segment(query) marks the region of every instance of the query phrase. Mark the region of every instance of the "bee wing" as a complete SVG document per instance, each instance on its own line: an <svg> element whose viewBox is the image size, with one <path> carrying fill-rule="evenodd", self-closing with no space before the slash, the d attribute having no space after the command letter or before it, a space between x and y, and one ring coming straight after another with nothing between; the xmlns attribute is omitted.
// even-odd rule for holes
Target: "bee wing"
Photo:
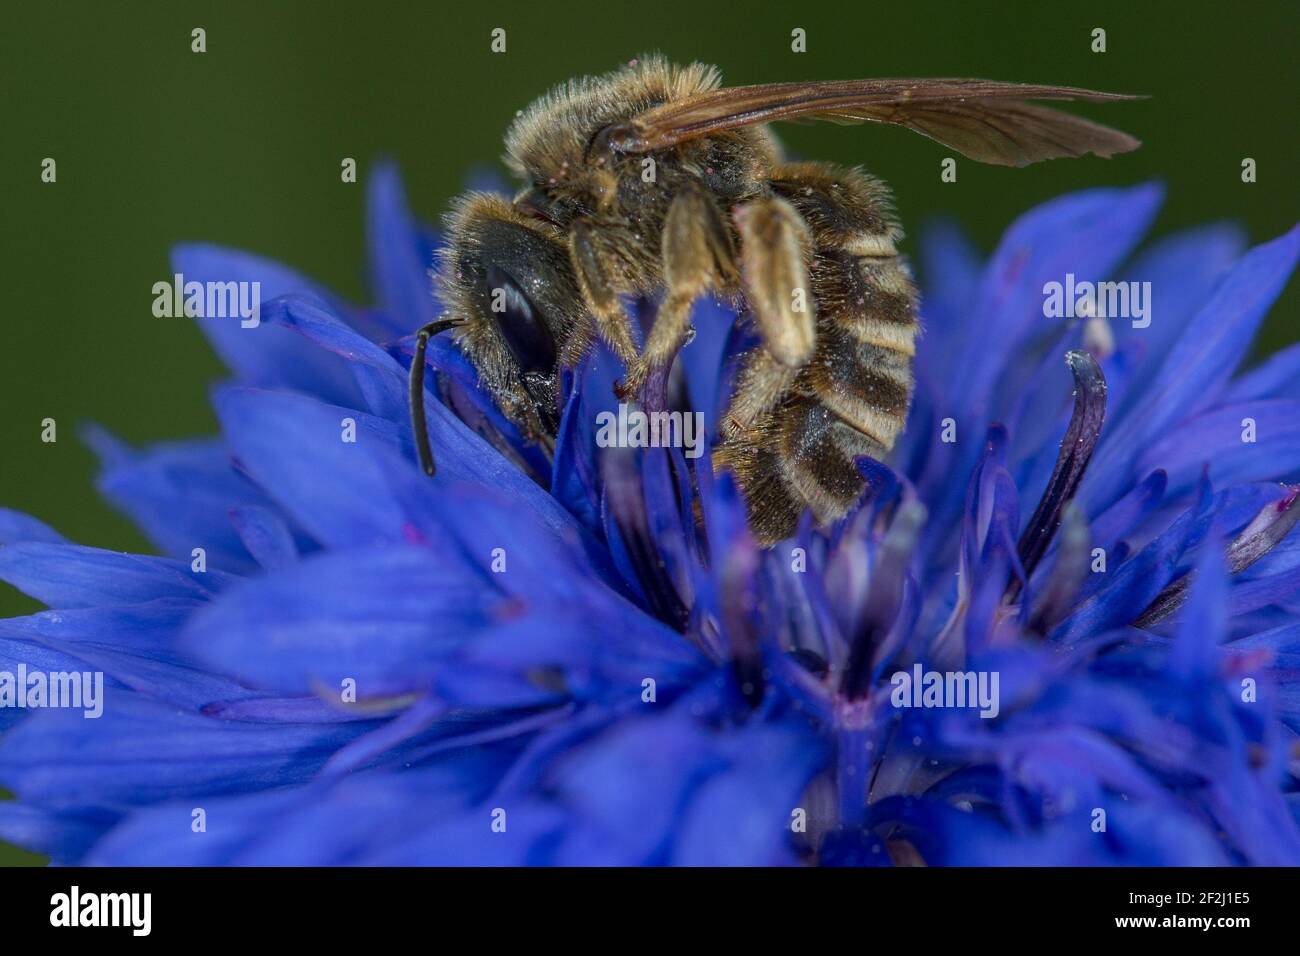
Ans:
<svg viewBox="0 0 1300 956"><path fill-rule="evenodd" d="M1140 141L1122 132L1027 100L1129 100L1137 97L1067 87L1015 84L973 79L872 79L851 81L781 83L721 89L655 107L608 131L610 145L623 152L648 152L720 131L780 120L820 119L843 123L878 122L904 126L952 148L970 158L990 164L1020 166L1050 158L1081 156L1090 152L1105 157L1137 148Z"/></svg>

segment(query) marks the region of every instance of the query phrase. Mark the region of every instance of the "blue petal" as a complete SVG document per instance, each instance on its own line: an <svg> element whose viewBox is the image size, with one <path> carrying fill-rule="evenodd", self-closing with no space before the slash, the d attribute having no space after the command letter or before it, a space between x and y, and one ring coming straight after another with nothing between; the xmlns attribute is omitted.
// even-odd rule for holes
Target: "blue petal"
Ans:
<svg viewBox="0 0 1300 956"><path fill-rule="evenodd" d="M1180 625L1170 653L1169 670L1177 678L1187 682L1213 679L1218 662L1218 645L1227 633L1228 611L1228 582L1221 537L1211 535L1203 542L1190 585L1190 597L1179 614Z"/></svg>
<svg viewBox="0 0 1300 956"><path fill-rule="evenodd" d="M525 672L532 668L555 668L565 674L567 691L578 698L617 699L640 699L645 678L654 678L661 694L690 684L709 672L707 659L678 633L634 608L613 606L594 612L589 608L575 607L567 609L558 603L542 612L498 627L462 648L461 656L465 661L508 671Z"/></svg>
<svg viewBox="0 0 1300 956"><path fill-rule="evenodd" d="M103 715L90 727L79 711L46 710L32 716L0 738L0 782L26 802L52 807L139 805L170 799L196 799L215 794L240 792L304 781L316 773L331 753L364 730L367 724L258 724L210 719L149 700L127 690L106 688Z"/></svg>
<svg viewBox="0 0 1300 956"><path fill-rule="evenodd" d="M365 856L369 865L397 866L451 865L456 866L538 866L552 863L565 834L567 818L561 809L532 800L522 800L501 805L492 801L454 817L433 818L428 826L403 841L388 841ZM505 832L493 832L494 814L498 810L504 811Z"/></svg>
<svg viewBox="0 0 1300 956"><path fill-rule="evenodd" d="M227 387L218 390L213 402L237 464L315 539L332 548L387 539L400 540L404 515L387 490L386 467L400 468L406 465L396 458L399 439L398 426L351 409L325 405L305 396ZM355 442L344 441L344 429L355 422Z"/></svg>
<svg viewBox="0 0 1300 956"><path fill-rule="evenodd" d="M301 790L267 792L235 798L203 797L201 802L169 803L133 814L90 848L83 862L93 866L214 866L231 864L246 846L292 819L292 813L304 803ZM204 829L195 833L194 809L205 810ZM286 859L278 861L283 865L310 863L310 859Z"/></svg>
<svg viewBox="0 0 1300 956"><path fill-rule="evenodd" d="M360 398L345 361L320 350L288 330L264 322L246 329L237 318L200 318L195 320L225 364L245 383L261 387L297 388L331 401L356 405ZM260 301L267 303L282 295L297 293L328 302L338 301L329 292L295 272L267 259L215 246L195 244L179 246L173 250L173 268L191 282L260 282Z"/></svg>
<svg viewBox="0 0 1300 956"><path fill-rule="evenodd" d="M321 865L376 865L389 862L416 865L453 864L475 866L489 862L470 852L453 858L434 835L421 849L411 844L445 820L460 818L469 802L478 799L501 771L502 760L497 750L486 748L454 754L437 766L409 772L403 777L370 775L365 779L343 782L331 800L307 800L292 816L292 826L258 826L256 843L244 849L232 862L244 866L282 865L285 860ZM492 839L503 836L491 832L491 817L486 811L472 821L483 824L481 833ZM508 836L517 837L522 821L519 814L510 814ZM493 844L483 841L489 853Z"/></svg>
<svg viewBox="0 0 1300 956"><path fill-rule="evenodd" d="M405 421L408 414L405 374L396 361L386 350L376 345L349 325L325 304L307 297L292 295L274 299L263 309L263 323L293 330L324 350L347 360L347 368L364 400L360 407L394 421Z"/></svg>
<svg viewBox="0 0 1300 956"><path fill-rule="evenodd" d="M86 862L95 865L242 865L345 865L377 863L382 855L407 850L412 839L447 818L456 818L471 801L479 799L500 770L501 757L487 749L480 753L464 753L434 766L397 774L363 774L338 782L324 782L290 790L208 799L207 831L196 835L192 830L192 802L163 805L135 813L95 846ZM458 859L416 856L408 861L425 865L438 862L479 863L471 855Z"/></svg>
<svg viewBox="0 0 1300 956"><path fill-rule="evenodd" d="M1283 288L1300 254L1300 226L1279 238L1251 250L1227 273L1167 356L1154 380L1142 390L1141 398L1104 434L1093 464L1080 492L1083 499L1095 505L1107 505L1121 492L1135 457L1154 440L1166 435L1173 426L1211 405L1223 390L1233 372L1245 354L1266 311Z"/></svg>
<svg viewBox="0 0 1300 956"><path fill-rule="evenodd" d="M549 495L449 413L439 402L429 402L430 430L440 465L437 477L428 480L415 466L409 428L350 409L326 405L300 395L228 387L218 391L213 401L230 446L239 463L289 515L322 543L334 547L380 540L405 540L408 503L397 500L395 485L404 482L405 492L429 508L444 502L451 482L467 481L496 490L517 514L525 513L557 533L572 533L576 526L571 516ZM356 442L343 441L345 418L356 422ZM409 483L418 476L419 486Z"/></svg>
<svg viewBox="0 0 1300 956"><path fill-rule="evenodd" d="M1007 411L996 400L1001 395L1016 396L1016 391L995 388L1032 337L1043 331L1043 288L1047 282L1063 282L1069 273L1079 281L1103 280L1126 256L1147 229L1162 199L1162 187L1152 184L1126 190L1094 190L1062 197L1026 213L1009 228L990 262L977 293L945 348L961 358L947 374L930 380L935 419L953 417L963 438L955 443L932 442L923 474L915 475L921 495L931 512L929 538L949 532L957 524L962 498L953 492L952 476L970 474L982 446L968 438L982 432L991 420ZM1000 343L997 349L986 348L991 339Z"/></svg>
<svg viewBox="0 0 1300 956"><path fill-rule="evenodd" d="M86 672L94 669L88 660L79 655L75 655L62 648L46 646L38 641L0 636L0 672L5 672L13 678L20 666L25 666L28 673L39 672L47 674ZM37 710L6 705L0 709L0 731L12 726Z"/></svg>
<svg viewBox="0 0 1300 956"><path fill-rule="evenodd" d="M1001 343L996 355L1013 355L1021 339L1043 321L1043 286L1050 281L1063 282L1067 273L1073 273L1078 281L1099 281L1120 263L1147 230L1163 198L1163 189L1154 183L1129 189L1098 189L1061 197L1027 212L1009 228L989 264L970 314L961 327L961 340L950 345L956 355L988 355L981 345L991 336ZM991 358L958 366L956 379L945 384L962 403L975 402L977 410L985 400L1001 363Z"/></svg>
<svg viewBox="0 0 1300 956"><path fill-rule="evenodd" d="M29 515L7 508L0 508L0 545L29 541L52 543L67 543L67 539L48 525Z"/></svg>
<svg viewBox="0 0 1300 956"><path fill-rule="evenodd" d="M1266 398L1300 398L1300 343L1295 343L1275 353L1231 384L1224 396L1224 402L1234 403Z"/></svg>
<svg viewBox="0 0 1300 956"><path fill-rule="evenodd" d="M255 505L247 505L231 509L230 521L247 552L265 569L272 570L290 565L298 559L299 551L292 532L286 522L274 509Z"/></svg>
<svg viewBox="0 0 1300 956"><path fill-rule="evenodd" d="M562 415L555 445L550 494L558 500L593 534L600 533L600 478L597 463L594 418L586 409L581 390L575 388L569 397Z"/></svg>
<svg viewBox="0 0 1300 956"><path fill-rule="evenodd" d="M79 670L102 671L112 684L134 688L141 693L195 711L212 702L247 697L250 692L235 683L193 667L174 653L170 646L178 627L177 607L170 605L166 609L148 605L137 608L64 612L46 612L19 619L0 621L0 635L12 634L20 639L13 644L27 647L29 668L35 665L30 654L39 647L41 656L51 653L66 657L65 666L43 666L46 671ZM140 632L120 636L118 629L128 622L139 622ZM0 637L0 658L7 642ZM86 631L87 622L94 628Z"/></svg>
<svg viewBox="0 0 1300 956"><path fill-rule="evenodd" d="M100 452L103 469L96 483L102 495L134 520L162 552L189 562L194 548L204 548L208 566L236 573L248 573L257 567L229 518L233 508L269 505L269 499L232 467L229 452L220 440L200 440L157 445L136 454L98 429L88 429L87 441Z"/></svg>
<svg viewBox="0 0 1300 956"><path fill-rule="evenodd" d="M796 724L784 726L754 726L728 736L732 762L728 768L696 788L679 826L672 861L680 865L750 866L796 863L790 840L791 815L808 782L827 762L826 742Z"/></svg>
<svg viewBox="0 0 1300 956"><path fill-rule="evenodd" d="M508 598L478 569L424 547L396 545L384 547L341 549L308 558L287 569L243 583L193 617L183 636L183 647L210 666L261 687L305 694L320 688L339 689L345 679L354 679L360 699L381 697L428 683L441 660L509 612Z"/></svg>
<svg viewBox="0 0 1300 956"><path fill-rule="evenodd" d="M230 583L230 576L215 570L192 572L190 564L163 558L108 551L80 546L31 542L0 547L0 579L53 608L79 608L138 603L164 598L181 598L203 601Z"/></svg>
<svg viewBox="0 0 1300 956"><path fill-rule="evenodd" d="M332 702L320 697L306 696L285 697L245 695L236 699L214 701L201 708L204 715L220 719L258 723L331 723L361 721L372 721L387 714L381 709L364 708L358 711L339 701ZM392 705L394 710L399 710L407 698L393 698Z"/></svg>
<svg viewBox="0 0 1300 956"><path fill-rule="evenodd" d="M559 763L553 770L559 791L576 820L601 832L632 860L649 863L663 858L679 816L694 790L710 775L728 764L715 744L679 712L664 717L626 721Z"/></svg>
<svg viewBox="0 0 1300 956"><path fill-rule="evenodd" d="M376 165L367 185L366 235L371 279L380 305L394 327L413 332L434 319L437 311L430 274L434 261L409 210L399 171L393 162L382 162Z"/></svg>
<svg viewBox="0 0 1300 956"><path fill-rule="evenodd" d="M70 647L83 643L110 645L119 650L159 659L180 662L172 647L174 637L198 605L194 597L168 597L134 605L124 604L110 607L98 606L73 610L46 611L27 616L0 620L0 633L27 640L51 640Z"/></svg>
<svg viewBox="0 0 1300 956"><path fill-rule="evenodd" d="M1243 526L1267 501L1269 496L1278 497L1277 488L1242 486L1219 494L1184 513L1160 536L1117 568L1109 568L1101 584L1075 608L1071 615L1052 633L1052 639L1068 644L1133 622L1168 583L1178 576L1185 553L1199 543L1215 522L1223 533Z"/></svg>
<svg viewBox="0 0 1300 956"><path fill-rule="evenodd" d="M1300 598L1300 568L1292 568L1277 574L1255 576L1247 580L1237 580L1232 587L1228 606L1233 619L1240 619L1254 610L1276 604L1284 607Z"/></svg>
<svg viewBox="0 0 1300 956"><path fill-rule="evenodd" d="M1180 496L1192 488L1207 464L1211 481L1218 487L1277 478L1300 470L1300 401L1274 400L1218 407L1188 420L1145 449L1136 466L1138 473L1160 468L1169 474L1169 496ZM1254 422L1254 439L1246 440L1246 420Z"/></svg>
<svg viewBox="0 0 1300 956"><path fill-rule="evenodd" d="M955 330L978 289L984 265L978 251L958 224L954 221L941 219L924 224L920 234L921 271L925 292L923 310L927 325L937 330ZM957 357L946 350L923 350L934 362L946 359L950 362Z"/></svg>
<svg viewBox="0 0 1300 956"><path fill-rule="evenodd" d="M1239 225L1225 223L1194 228L1163 238L1137 256L1122 276L1123 281L1151 283L1151 324L1145 328L1134 328L1131 322L1121 319L1110 323L1122 351L1132 355L1133 375L1140 381L1146 381L1158 368L1162 360L1188 328L1222 276L1238 259L1247 246L1245 233Z"/></svg>
<svg viewBox="0 0 1300 956"><path fill-rule="evenodd" d="M1110 551L1117 547L1124 537L1140 528L1165 499L1167 484L1167 475L1162 471L1157 470L1148 475L1134 486L1121 498L1089 523L1089 529L1096 543Z"/></svg>
<svg viewBox="0 0 1300 956"><path fill-rule="evenodd" d="M723 359L730 330L736 319L735 312L710 297L706 296L696 301L692 309L691 323L695 332L693 337L682 349L677 360L685 372L691 408L705 413L707 426L713 430L719 406L718 392Z"/></svg>
<svg viewBox="0 0 1300 956"><path fill-rule="evenodd" d="M117 814L97 809L53 811L12 801L0 801L0 838L12 844L49 856L55 865L75 863L105 831L117 821Z"/></svg>

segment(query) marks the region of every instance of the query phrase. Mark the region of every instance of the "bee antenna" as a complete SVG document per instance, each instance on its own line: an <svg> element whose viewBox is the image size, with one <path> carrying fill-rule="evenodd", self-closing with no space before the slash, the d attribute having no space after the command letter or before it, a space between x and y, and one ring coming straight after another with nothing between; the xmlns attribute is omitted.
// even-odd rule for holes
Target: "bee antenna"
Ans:
<svg viewBox="0 0 1300 956"><path fill-rule="evenodd" d="M409 372L409 399L418 460L422 470L431 477L437 473L428 434L424 394L424 373L427 344L433 336L463 323L457 319L438 319L417 330L414 355Z"/></svg>

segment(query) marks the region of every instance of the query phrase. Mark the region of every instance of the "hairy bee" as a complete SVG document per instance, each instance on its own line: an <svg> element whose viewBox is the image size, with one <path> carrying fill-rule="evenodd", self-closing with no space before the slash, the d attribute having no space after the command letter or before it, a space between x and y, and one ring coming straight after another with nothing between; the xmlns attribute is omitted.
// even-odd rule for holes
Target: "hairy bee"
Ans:
<svg viewBox="0 0 1300 956"><path fill-rule="evenodd" d="M619 394L634 395L670 364L689 333L692 303L705 292L733 301L762 341L744 356L722 425L714 462L734 471L746 498L752 530L766 544L791 534L805 506L823 523L843 515L863 490L854 457L886 455L904 423L913 390L911 364L918 327L916 291L897 244L901 236L887 185L859 169L784 160L766 123L797 119L890 123L913 129L978 161L1017 166L1055 157L1123 153L1139 145L1131 136L1028 100L1107 100L1132 98L1071 88L956 79L799 82L722 89L716 68L696 63L682 68L653 57L601 77L573 81L542 97L521 114L506 135L507 161L525 184L512 201L487 193L464 194L455 204L439 272L445 316L419 331L411 381L416 437L423 469L434 470L422 408L425 347L430 336L450 328L504 414L550 452L557 425L560 369L575 366L599 337L627 369ZM662 294L656 318L644 339L623 305L628 297Z"/></svg>

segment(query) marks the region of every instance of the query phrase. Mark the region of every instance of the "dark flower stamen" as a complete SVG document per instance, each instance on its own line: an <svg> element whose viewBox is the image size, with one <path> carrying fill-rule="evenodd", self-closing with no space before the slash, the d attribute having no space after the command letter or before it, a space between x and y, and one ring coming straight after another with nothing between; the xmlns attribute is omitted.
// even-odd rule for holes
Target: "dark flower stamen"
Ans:
<svg viewBox="0 0 1300 956"><path fill-rule="evenodd" d="M618 531L650 607L655 616L679 630L685 629L689 613L662 561L652 533L643 495L643 487L634 454L629 449L611 448L602 456L600 466L606 493L606 506Z"/></svg>
<svg viewBox="0 0 1300 956"><path fill-rule="evenodd" d="M1259 516L1233 540L1226 551L1226 565L1229 573L1235 575L1247 569L1271 551L1300 520L1300 485L1291 488L1287 496ZM1187 598L1192 577L1190 573L1174 581L1161 591L1134 624L1137 628L1149 628L1166 619L1178 610Z"/></svg>
<svg viewBox="0 0 1300 956"><path fill-rule="evenodd" d="M908 566L926 519L926 508L918 502L910 502L903 505L883 542L873 567L862 629L853 641L841 680L840 690L843 697L851 701L864 697L871 688L875 669L882 659L883 643L893 626L901 605L906 582Z"/></svg>
<svg viewBox="0 0 1300 956"><path fill-rule="evenodd" d="M1061 539L1054 565L1044 586L1040 589L1028 618L1028 630L1041 637L1046 637L1057 623L1066 617L1076 597L1080 584L1088 573L1089 550L1091 542L1087 522L1078 503L1071 501L1063 509L1060 533Z"/></svg>
<svg viewBox="0 0 1300 956"><path fill-rule="evenodd" d="M1064 507L1073 497L1092 457L1105 419L1107 388L1104 376L1094 357L1086 351L1072 350L1065 356L1075 382L1073 413L1052 474L1038 505L1018 544L1018 550L1026 582L1048 549L1061 523ZM1022 587L1021 579L1016 577L1011 580L1006 593L1007 600L1015 600Z"/></svg>

